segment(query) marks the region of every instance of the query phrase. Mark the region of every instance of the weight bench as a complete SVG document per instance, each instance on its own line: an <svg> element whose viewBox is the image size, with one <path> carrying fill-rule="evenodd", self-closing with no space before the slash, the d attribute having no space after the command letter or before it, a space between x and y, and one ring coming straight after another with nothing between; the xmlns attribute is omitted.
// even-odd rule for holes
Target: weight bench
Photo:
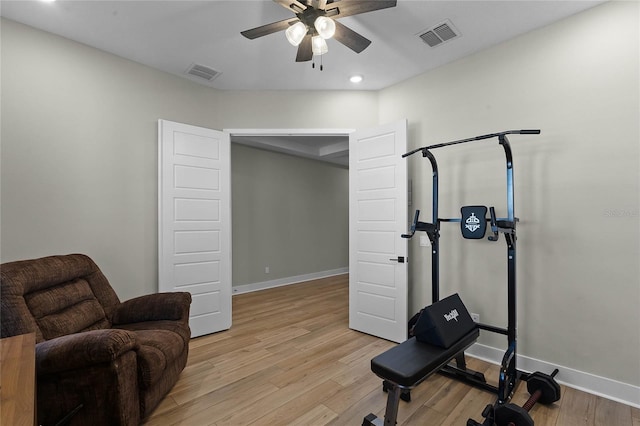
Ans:
<svg viewBox="0 0 640 426"><path fill-rule="evenodd" d="M475 342L479 336L479 328L472 321L466 309L458 297L453 295L424 309L416 325L416 335L402 343L373 358L371 362L371 370L378 376L384 380L384 387L388 393L384 422L372 413L366 416L363 421L362 426L395 426L401 394L410 390L438 371L463 352ZM452 318L448 312L454 312L455 308L456 317ZM428 343L425 341L432 341L437 344ZM454 335L457 340L451 340Z"/></svg>
<svg viewBox="0 0 640 426"><path fill-rule="evenodd" d="M418 341L414 337L400 344L377 356L371 360L371 369L376 375L385 380L388 393L384 423L373 414L366 416L362 424L364 426L396 425L400 396L402 391L412 389L448 363L475 342L479 335L479 329L475 328L450 347L446 349Z"/></svg>

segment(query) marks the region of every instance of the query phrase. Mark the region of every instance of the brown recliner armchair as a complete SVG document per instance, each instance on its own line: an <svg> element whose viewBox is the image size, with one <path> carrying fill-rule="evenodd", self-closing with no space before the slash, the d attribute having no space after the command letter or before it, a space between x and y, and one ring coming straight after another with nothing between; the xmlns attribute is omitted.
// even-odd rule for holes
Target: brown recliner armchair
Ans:
<svg viewBox="0 0 640 426"><path fill-rule="evenodd" d="M105 277L95 263L88 256L73 254L5 263L0 266L0 309L1 338L33 332L36 336L37 411L38 425L51 426L66 418L69 425L137 425L150 414L176 382L187 361L190 333L188 321L191 298L189 293L161 293L148 295L121 302Z"/></svg>

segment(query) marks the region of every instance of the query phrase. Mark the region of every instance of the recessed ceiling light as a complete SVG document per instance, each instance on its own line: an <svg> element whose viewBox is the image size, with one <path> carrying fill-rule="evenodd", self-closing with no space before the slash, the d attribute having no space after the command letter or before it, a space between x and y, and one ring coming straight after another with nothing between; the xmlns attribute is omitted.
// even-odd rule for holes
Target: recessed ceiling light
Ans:
<svg viewBox="0 0 640 426"><path fill-rule="evenodd" d="M363 81L363 76L361 75L354 75L350 77L350 81L353 83L359 83Z"/></svg>

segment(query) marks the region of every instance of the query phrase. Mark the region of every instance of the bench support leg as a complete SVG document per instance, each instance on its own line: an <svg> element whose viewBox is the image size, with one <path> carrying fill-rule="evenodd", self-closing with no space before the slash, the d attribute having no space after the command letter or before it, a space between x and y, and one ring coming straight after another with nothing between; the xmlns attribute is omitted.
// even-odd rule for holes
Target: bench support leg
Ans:
<svg viewBox="0 0 640 426"><path fill-rule="evenodd" d="M371 413L365 417L363 421L362 426L383 426L383 424L382 419L377 418L376 414Z"/></svg>
<svg viewBox="0 0 640 426"><path fill-rule="evenodd" d="M364 418L362 425L365 426L394 426L396 425L400 399L403 392L409 390L400 387L396 384L385 380L385 386L388 393L384 422L373 414L370 414Z"/></svg>
<svg viewBox="0 0 640 426"><path fill-rule="evenodd" d="M388 391L388 395L386 408L384 426L395 426L396 424L400 398L402 390L396 384L388 382L389 386Z"/></svg>

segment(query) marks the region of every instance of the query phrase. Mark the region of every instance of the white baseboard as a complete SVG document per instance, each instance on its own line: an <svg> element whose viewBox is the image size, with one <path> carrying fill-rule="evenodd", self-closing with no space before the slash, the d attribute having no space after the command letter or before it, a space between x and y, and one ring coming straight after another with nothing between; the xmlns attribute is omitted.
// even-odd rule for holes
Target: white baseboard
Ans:
<svg viewBox="0 0 640 426"><path fill-rule="evenodd" d="M560 384L631 406L640 408L640 387L569 368L553 364L518 354L516 362L519 370L526 372L540 371L549 374L556 368L560 370L555 378ZM476 343L465 352L471 356L495 364L501 363L505 351L492 347Z"/></svg>
<svg viewBox="0 0 640 426"><path fill-rule="evenodd" d="M232 287L232 295L247 293L262 290L309 281L347 273L350 270L346 267L337 269L312 273L296 276L288 277L272 280L254 283L235 286Z"/></svg>

